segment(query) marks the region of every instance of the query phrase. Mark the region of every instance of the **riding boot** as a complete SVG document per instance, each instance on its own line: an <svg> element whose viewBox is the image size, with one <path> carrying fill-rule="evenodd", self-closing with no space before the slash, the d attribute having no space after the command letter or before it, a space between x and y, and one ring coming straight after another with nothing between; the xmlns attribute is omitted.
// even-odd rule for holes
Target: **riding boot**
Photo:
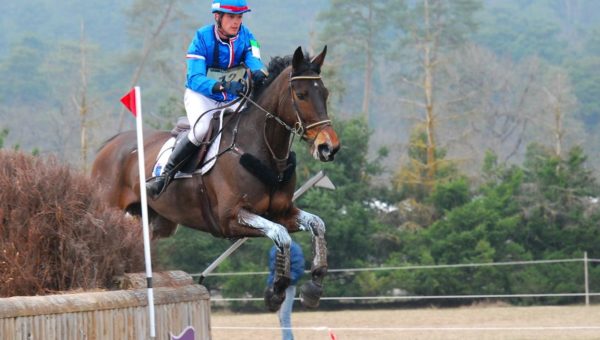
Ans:
<svg viewBox="0 0 600 340"><path fill-rule="evenodd" d="M156 199L166 188L169 183L176 173L185 163L194 151L196 151L199 147L194 144L187 138L184 138L177 142L170 156L161 176L157 176L151 181L146 183L146 188L148 195L154 199Z"/></svg>

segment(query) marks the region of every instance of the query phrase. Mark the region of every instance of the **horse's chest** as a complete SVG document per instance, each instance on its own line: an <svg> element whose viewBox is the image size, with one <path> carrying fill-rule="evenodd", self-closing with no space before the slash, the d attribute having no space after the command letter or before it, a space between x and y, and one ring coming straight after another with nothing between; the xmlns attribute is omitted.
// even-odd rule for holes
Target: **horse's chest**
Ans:
<svg viewBox="0 0 600 340"><path fill-rule="evenodd" d="M287 193L277 192L271 195L270 204L271 202L270 212L281 214L287 211L291 208L292 204L291 197Z"/></svg>
<svg viewBox="0 0 600 340"><path fill-rule="evenodd" d="M266 193L258 200L256 205L254 206L254 210L261 214L265 215L276 216L284 215L289 212L292 206L292 197L290 194L283 192L276 192L270 194Z"/></svg>

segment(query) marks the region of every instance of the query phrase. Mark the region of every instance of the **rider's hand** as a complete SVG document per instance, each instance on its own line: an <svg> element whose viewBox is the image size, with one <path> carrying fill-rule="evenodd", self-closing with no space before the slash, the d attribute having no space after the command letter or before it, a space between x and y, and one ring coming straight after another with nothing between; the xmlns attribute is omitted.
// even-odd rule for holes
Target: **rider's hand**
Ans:
<svg viewBox="0 0 600 340"><path fill-rule="evenodd" d="M246 92L246 85L243 83L239 81L231 81L229 82L225 82L222 84L224 89L229 93L234 94L242 94Z"/></svg>
<svg viewBox="0 0 600 340"><path fill-rule="evenodd" d="M252 81L253 81L255 86L262 86L267 76L262 70L257 70L252 73Z"/></svg>

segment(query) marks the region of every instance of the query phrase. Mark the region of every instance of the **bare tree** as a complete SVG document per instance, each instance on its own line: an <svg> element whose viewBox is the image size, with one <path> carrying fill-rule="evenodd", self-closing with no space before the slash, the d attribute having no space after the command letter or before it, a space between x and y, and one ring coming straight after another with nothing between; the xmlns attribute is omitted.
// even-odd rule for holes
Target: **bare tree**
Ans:
<svg viewBox="0 0 600 340"><path fill-rule="evenodd" d="M580 126L576 126L575 120L571 118L576 106L576 99L573 93L568 74L563 70L555 70L549 74L545 83L542 88L548 98L546 110L548 118L546 120L545 127L552 132L555 156L561 158L565 149L565 140L569 132L575 134L583 132ZM574 131L568 131L569 128Z"/></svg>
<svg viewBox="0 0 600 340"><path fill-rule="evenodd" d="M133 5L132 14L134 17L141 12L144 12L145 16L137 16L143 19L148 18L148 21L137 27L137 33L143 35L143 48L141 53L137 58L138 62L130 82L131 87L135 86L139 80L151 55L156 52L156 48L160 40L165 38L162 35L168 25L174 18L174 14L176 6L178 0L169 0L165 2L156 0L150 1L143 1L139 0ZM126 110L122 107L119 114L118 130L121 131L123 127ZM160 19L158 22L153 22L158 12Z"/></svg>
<svg viewBox="0 0 600 340"><path fill-rule="evenodd" d="M74 105L78 108L80 119L80 144L81 150L80 149L82 169L86 173L88 161L87 157L88 153L88 140L87 136L88 120L89 109L87 91L88 93L88 79L87 56L87 52L85 40L85 25L83 19L81 22L81 32L79 53L80 55L80 89L79 98L73 97Z"/></svg>
<svg viewBox="0 0 600 340"><path fill-rule="evenodd" d="M406 95L398 100L401 107L409 106L417 111L419 115L417 124L423 127L426 139L425 151L426 157L426 175L424 180L430 189L437 179L439 162L438 157L438 147L439 125L441 120L451 120L462 113L452 113L448 110L453 102L459 102L463 99L455 96L445 89L450 87L452 81L445 73L449 54L464 43L467 35L474 29L473 14L480 6L480 1L449 2L436 0L424 0L415 2L413 6L407 8L399 24L404 29L406 39L401 39L399 49L400 53L391 57L403 61L402 70L399 78Z"/></svg>
<svg viewBox="0 0 600 340"><path fill-rule="evenodd" d="M381 56L382 45L380 42L385 36L392 20L393 10L404 5L402 1L383 0L379 1L361 0L332 0L330 8L319 15L320 19L325 19L327 23L321 35L326 44L331 45L333 53L343 54L345 62L353 66L345 68L355 70L359 68L364 70L360 85L362 93L361 108L361 113L368 122L371 109L373 81L374 70L377 56Z"/></svg>
<svg viewBox="0 0 600 340"><path fill-rule="evenodd" d="M456 121L466 128L461 143L452 148L453 153L468 154L473 165L468 172L473 174L477 172L487 150L491 150L498 155L498 160L503 164L522 160L525 154L527 145L534 143L551 146L558 157L565 151L565 144L574 145L577 137L583 133L573 114L576 104L576 100L567 74L563 69L550 67L537 58L524 59L517 62L507 58L498 57L490 51L475 45L469 45L456 52L452 59L462 61L449 63L454 68L450 72L456 74L459 92L463 94L474 93L474 95L465 96L465 100L452 109L460 112L460 106L467 106L475 113Z"/></svg>

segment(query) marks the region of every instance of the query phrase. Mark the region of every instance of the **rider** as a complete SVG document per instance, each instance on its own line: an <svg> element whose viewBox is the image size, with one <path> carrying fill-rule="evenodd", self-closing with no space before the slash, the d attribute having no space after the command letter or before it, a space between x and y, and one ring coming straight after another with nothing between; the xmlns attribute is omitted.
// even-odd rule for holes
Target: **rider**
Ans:
<svg viewBox="0 0 600 340"><path fill-rule="evenodd" d="M241 23L243 14L250 11L245 0L213 0L212 7L215 23L200 28L196 33L188 49L187 56L187 77L184 101L188 119L192 127L187 137L177 142L162 174L146 184L148 194L154 198L160 195L170 180L191 154L200 147L203 138L208 131L211 117L214 109L230 105L232 101L238 98L238 93L247 91L245 82L237 80L225 81L223 75L227 75L227 71L244 63L252 71L252 79L254 83L262 83L267 75L260 58L260 51L258 43L249 29ZM230 106L231 110L236 110L241 103L237 102Z"/></svg>

